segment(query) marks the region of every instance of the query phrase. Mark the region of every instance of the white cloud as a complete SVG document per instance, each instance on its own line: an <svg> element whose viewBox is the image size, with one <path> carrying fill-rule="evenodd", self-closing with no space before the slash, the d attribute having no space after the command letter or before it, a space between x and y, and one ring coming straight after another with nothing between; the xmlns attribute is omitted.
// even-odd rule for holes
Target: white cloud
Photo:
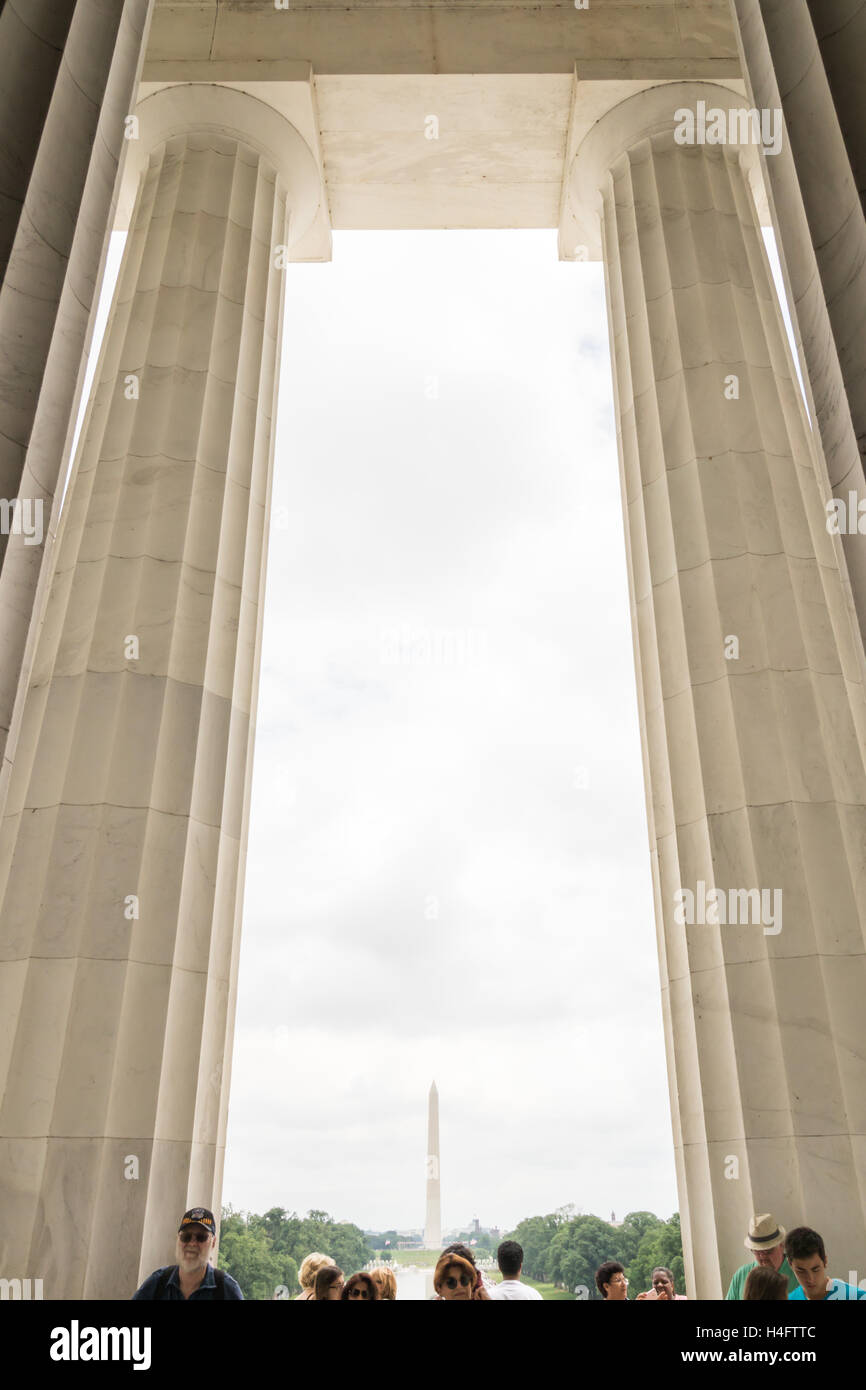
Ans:
<svg viewBox="0 0 866 1390"><path fill-rule="evenodd" d="M252 1209L322 1207L367 1227L423 1221L426 1092L435 1075L441 1092L443 1219L505 1224L569 1201L605 1215L641 1205L667 1215L676 1205L601 267L557 263L552 232L338 234L333 265L290 268L258 739L224 1200Z"/></svg>

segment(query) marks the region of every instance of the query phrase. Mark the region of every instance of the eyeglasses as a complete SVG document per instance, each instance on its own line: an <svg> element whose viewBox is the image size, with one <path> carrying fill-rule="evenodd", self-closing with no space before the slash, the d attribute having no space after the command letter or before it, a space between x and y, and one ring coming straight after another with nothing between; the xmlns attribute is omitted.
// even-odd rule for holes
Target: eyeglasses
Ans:
<svg viewBox="0 0 866 1390"><path fill-rule="evenodd" d="M459 1287L468 1287L471 1281L469 1275L462 1274L458 1277L450 1276L446 1278L444 1282L447 1288L453 1290Z"/></svg>
<svg viewBox="0 0 866 1390"><path fill-rule="evenodd" d="M369 1291L366 1287L355 1285L349 1292L349 1298L369 1299L370 1296Z"/></svg>
<svg viewBox="0 0 866 1390"><path fill-rule="evenodd" d="M179 1235L180 1242L185 1245L192 1241L199 1243L203 1243L211 1238L208 1232L197 1233L186 1231Z"/></svg>

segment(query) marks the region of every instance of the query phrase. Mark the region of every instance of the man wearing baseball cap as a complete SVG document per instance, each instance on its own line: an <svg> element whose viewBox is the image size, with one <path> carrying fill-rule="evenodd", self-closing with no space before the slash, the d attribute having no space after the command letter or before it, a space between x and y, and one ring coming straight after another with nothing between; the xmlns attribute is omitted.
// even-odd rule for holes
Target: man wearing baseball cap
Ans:
<svg viewBox="0 0 866 1390"><path fill-rule="evenodd" d="M799 1287L797 1279L786 1258L784 1244L786 1233L785 1228L780 1226L771 1214L766 1213L752 1216L748 1234L744 1241L744 1247L754 1252L754 1260L742 1265L735 1271L726 1295L726 1300L742 1300L747 1276L755 1267L755 1263L772 1269L782 1274L788 1281L788 1294L792 1293Z"/></svg>
<svg viewBox="0 0 866 1390"><path fill-rule="evenodd" d="M213 1212L198 1206L186 1212L181 1219L176 1242L176 1264L158 1269L149 1276L133 1296L133 1300L180 1301L193 1299L202 1301L225 1300L243 1300L243 1295L238 1284L228 1273L212 1268L210 1257L215 1243L216 1227Z"/></svg>

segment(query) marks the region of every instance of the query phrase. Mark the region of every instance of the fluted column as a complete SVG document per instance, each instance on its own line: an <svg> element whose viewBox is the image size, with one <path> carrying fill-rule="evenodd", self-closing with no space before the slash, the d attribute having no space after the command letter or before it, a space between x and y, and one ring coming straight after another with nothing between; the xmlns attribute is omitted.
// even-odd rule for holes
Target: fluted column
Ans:
<svg viewBox="0 0 866 1390"><path fill-rule="evenodd" d="M0 1119L0 1270L43 1278L45 1297L129 1297L141 1274L170 1259L177 1216L190 1204L219 1205L260 635L285 261L316 215L320 194L316 163L299 134L275 110L239 92L204 85L167 88L139 107L141 184L76 474L62 520L56 569L28 692L0 847L0 1076L6 1076Z"/></svg>
<svg viewBox="0 0 866 1390"><path fill-rule="evenodd" d="M118 167L127 145L125 120L134 102L153 0L9 0L0 10L0 437L0 498L17 503L27 530L0 535L0 809L5 798L33 649L33 617L56 522L58 486L69 451L115 202Z"/></svg>
<svg viewBox="0 0 866 1390"><path fill-rule="evenodd" d="M764 161L780 251L790 290L795 328L805 365L806 384L820 435L832 493L847 504L851 492L866 501L866 332L866 224L863 207L863 168L862 63L866 24L866 0L731 0L737 24L744 71L755 106L784 112L785 138L781 152ZM862 635L866 641L866 552L855 526L842 535Z"/></svg>
<svg viewBox="0 0 866 1390"><path fill-rule="evenodd" d="M805 1221L823 1232L841 1276L861 1266L866 1237L866 1039L863 875L866 868L866 720L856 624L836 543L828 534L821 486L741 154L729 145L676 144L676 110L743 105L721 87L675 83L639 95L610 111L583 142L572 169L572 203L593 210L605 260L624 510L671 1102L689 1290L700 1298L720 1297L743 1252L749 1214L769 1210L788 1228ZM733 899L738 925L724 925L712 902L701 912L702 895L769 890L764 901Z"/></svg>

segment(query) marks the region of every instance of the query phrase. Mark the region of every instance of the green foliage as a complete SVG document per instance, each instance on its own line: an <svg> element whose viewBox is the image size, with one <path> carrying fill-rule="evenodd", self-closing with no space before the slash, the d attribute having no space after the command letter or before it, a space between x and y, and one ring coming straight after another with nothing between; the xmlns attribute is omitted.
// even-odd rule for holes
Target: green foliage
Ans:
<svg viewBox="0 0 866 1390"><path fill-rule="evenodd" d="M314 1250L330 1255L347 1275L359 1269L372 1257L373 1252L360 1229L351 1223L337 1223L324 1211L311 1211L303 1218L279 1208L273 1208L263 1215L239 1213L228 1207L223 1210L220 1233L219 1264L238 1281L246 1299L272 1299L279 1286L287 1288L291 1299L300 1291L298 1273L302 1260Z"/></svg>
<svg viewBox="0 0 866 1390"><path fill-rule="evenodd" d="M273 1249L264 1231L250 1226L239 1213L224 1214L220 1230L219 1265L232 1275L240 1285L246 1299L272 1299L277 1288L283 1285L293 1290L297 1283L297 1266L293 1260L282 1258Z"/></svg>
<svg viewBox="0 0 866 1390"><path fill-rule="evenodd" d="M630 1213L618 1228L591 1215L573 1215L573 1208L564 1208L552 1214L524 1219L508 1237L520 1243L524 1250L524 1274L530 1278L572 1291L581 1286L587 1289L591 1299L599 1298L595 1284L595 1271L606 1259L618 1260L626 1268L630 1298L650 1288L652 1267L663 1264L673 1270L676 1292L683 1292L684 1279L679 1215L675 1214L668 1223L645 1211Z"/></svg>
<svg viewBox="0 0 866 1390"><path fill-rule="evenodd" d="M541 1282L549 1282L548 1271L548 1256L551 1243L561 1225L568 1219L564 1213L560 1211L549 1215L525 1218L507 1238L516 1240L524 1249L524 1271L528 1276Z"/></svg>
<svg viewBox="0 0 866 1390"><path fill-rule="evenodd" d="M679 1213L675 1213L668 1223L659 1223L644 1234L634 1259L627 1270L631 1285L630 1293L635 1294L648 1290L651 1286L652 1269L661 1266L670 1268L673 1274L675 1290L679 1293L684 1292L684 1271Z"/></svg>
<svg viewBox="0 0 866 1390"><path fill-rule="evenodd" d="M620 1253L615 1257L628 1267L635 1257L645 1235L663 1225L659 1218L649 1211L638 1211L627 1214L618 1230Z"/></svg>
<svg viewBox="0 0 866 1390"><path fill-rule="evenodd" d="M570 1205L547 1215L525 1218L508 1237L517 1240L524 1248L524 1276L557 1290L544 1297L569 1298L583 1285L596 1300L595 1271L605 1260L616 1259L626 1267L630 1299L651 1287L652 1268L661 1265L672 1269L677 1293L685 1291L679 1214L665 1222L646 1210L629 1213L618 1228L590 1214L576 1214ZM387 1232L368 1241L356 1225L336 1222L324 1211L309 1211L305 1217L274 1207L262 1215L235 1212L230 1207L223 1210L219 1254L220 1266L237 1279L246 1299L271 1299L280 1285L286 1288L291 1299L299 1292L298 1273L302 1260L314 1250L331 1256L347 1276L363 1267L388 1238L393 1243L384 1253L390 1258L396 1250L397 1232ZM463 1232L462 1240L477 1239L476 1251L483 1255L493 1243L489 1237Z"/></svg>
<svg viewBox="0 0 866 1390"><path fill-rule="evenodd" d="M607 1259L617 1257L610 1252L616 1248L616 1229L593 1215L578 1216L559 1228L550 1245L547 1260L549 1277L557 1284L572 1290L581 1285L593 1291L595 1270Z"/></svg>

